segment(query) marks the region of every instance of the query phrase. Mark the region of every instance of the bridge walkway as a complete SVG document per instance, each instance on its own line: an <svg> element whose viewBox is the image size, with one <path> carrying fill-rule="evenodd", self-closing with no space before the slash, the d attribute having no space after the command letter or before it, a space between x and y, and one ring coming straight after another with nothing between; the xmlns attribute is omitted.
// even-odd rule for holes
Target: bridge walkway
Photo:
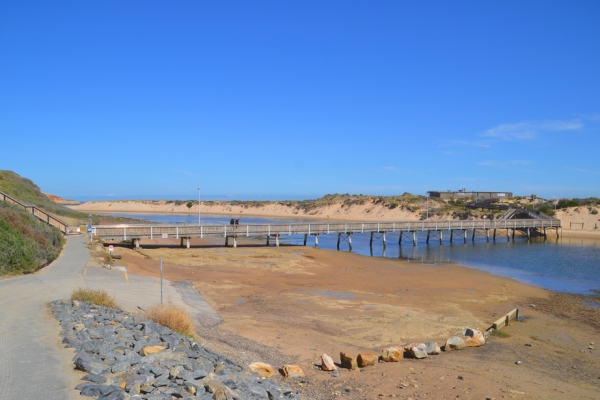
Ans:
<svg viewBox="0 0 600 400"><path fill-rule="evenodd" d="M190 239L194 237L223 237L228 247L230 238L236 248L238 237L266 237L266 242L269 246L271 238L275 238L275 245L279 246L280 236L304 235L304 246L309 236L313 236L318 247L318 236L324 234L338 234L338 249L341 242L346 241L352 247L351 235L358 233L371 233L371 244L376 240L380 240L386 245L386 233L399 233L399 244L407 235L412 236L413 244L416 244L416 232L428 232L427 243L432 232L442 240L444 231L449 231L451 241L456 231L462 231L465 241L469 230L473 241L477 232L483 231L489 239L491 231L494 241L498 230L505 230L507 234L512 230L513 238L516 231L521 231L531 237L532 232L542 232L545 237L548 229L555 229L558 237L562 222L558 219L530 219L498 220L448 220L369 222L351 222L280 224L214 225L97 225L92 227L92 234L100 238L127 241L131 241L134 247L138 247L141 238L157 239L180 238L182 247L190 247Z"/></svg>

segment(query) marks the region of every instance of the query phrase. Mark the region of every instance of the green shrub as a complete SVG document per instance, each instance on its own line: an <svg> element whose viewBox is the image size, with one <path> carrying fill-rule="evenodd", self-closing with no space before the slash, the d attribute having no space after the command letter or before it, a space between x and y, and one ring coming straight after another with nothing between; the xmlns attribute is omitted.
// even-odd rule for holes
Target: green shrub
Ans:
<svg viewBox="0 0 600 400"><path fill-rule="evenodd" d="M77 211L56 203L42 193L39 187L30 180L19 175L11 171L4 170L0 170L0 190L26 204L33 204L51 214L53 214L60 218L60 216L76 219L78 223L84 224L88 224L88 214ZM93 216L92 222L97 225L99 220L97 216Z"/></svg>
<svg viewBox="0 0 600 400"><path fill-rule="evenodd" d="M57 258L64 243L64 238L58 229L44 223L16 206L0 201L0 274L15 274L35 271Z"/></svg>
<svg viewBox="0 0 600 400"><path fill-rule="evenodd" d="M503 331L497 329L493 329L490 335L501 338L507 338L511 335Z"/></svg>
<svg viewBox="0 0 600 400"><path fill-rule="evenodd" d="M554 216L555 213L553 207L548 205L545 205L537 207L537 211L538 210L548 215L553 216Z"/></svg>

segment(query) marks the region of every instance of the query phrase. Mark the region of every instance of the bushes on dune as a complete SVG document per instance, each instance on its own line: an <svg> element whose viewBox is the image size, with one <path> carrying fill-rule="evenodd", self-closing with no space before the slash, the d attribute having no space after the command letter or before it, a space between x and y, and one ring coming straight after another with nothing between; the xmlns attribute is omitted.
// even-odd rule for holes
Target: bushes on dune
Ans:
<svg viewBox="0 0 600 400"><path fill-rule="evenodd" d="M43 209L47 212L55 215L59 217L66 217L71 218L83 224L88 222L88 214L70 209L53 201L41 192L40 188L30 180L19 175L14 172L5 170L0 170L0 190L10 195L27 204L32 204ZM97 216L93 216L93 223L97 224L99 221Z"/></svg>
<svg viewBox="0 0 600 400"><path fill-rule="evenodd" d="M61 251L64 239L59 230L38 220L31 215L7 203L0 202L0 274L16 274L24 272L33 272L57 258Z"/></svg>

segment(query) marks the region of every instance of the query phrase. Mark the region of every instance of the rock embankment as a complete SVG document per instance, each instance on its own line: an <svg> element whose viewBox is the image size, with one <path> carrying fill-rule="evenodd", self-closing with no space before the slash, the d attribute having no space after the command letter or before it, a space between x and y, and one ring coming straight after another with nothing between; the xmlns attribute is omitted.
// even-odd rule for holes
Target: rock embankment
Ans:
<svg viewBox="0 0 600 400"><path fill-rule="evenodd" d="M244 366L201 346L190 339L152 321L123 311L94 305L86 302L64 300L51 303L52 311L62 326L63 342L75 349L74 364L77 369L88 373L82 378L85 382L76 387L83 395L105 400L138 399L173 399L177 398L222 400L245 399L301 399L300 395L254 373Z"/></svg>

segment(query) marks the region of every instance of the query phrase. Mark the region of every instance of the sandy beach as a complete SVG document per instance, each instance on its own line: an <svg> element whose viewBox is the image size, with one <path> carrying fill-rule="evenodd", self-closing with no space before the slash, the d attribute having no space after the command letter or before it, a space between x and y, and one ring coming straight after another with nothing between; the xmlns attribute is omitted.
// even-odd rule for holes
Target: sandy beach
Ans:
<svg viewBox="0 0 600 400"><path fill-rule="evenodd" d="M192 239L192 249L181 249L175 239L170 247L158 247L152 240L144 240L139 252L123 246L116 249L130 273L158 276L159 259L163 260L166 279L191 281L225 322L218 325L204 323L199 334L207 345L246 364L261 360L277 367L287 363L297 364L306 372L306 379L285 383L294 385L311 399L349 398L360 399L385 397L447 399L451 398L484 399L488 398L561 399L570 398L593 399L600 395L600 352L594 348L599 341L600 311L597 298L556 293L483 272L454 265L426 265L298 246L268 247L250 240L243 240L238 248L223 248L220 239ZM398 363L381 363L360 371L342 370L337 378L315 368L322 353L328 353L338 362L340 350L356 354L367 351L378 354L387 346L433 340L442 345L449 336L458 335L467 327L485 330L493 321L517 307L523 319L502 329L509 337L490 337L485 346L440 354L421 360L406 359Z"/></svg>

